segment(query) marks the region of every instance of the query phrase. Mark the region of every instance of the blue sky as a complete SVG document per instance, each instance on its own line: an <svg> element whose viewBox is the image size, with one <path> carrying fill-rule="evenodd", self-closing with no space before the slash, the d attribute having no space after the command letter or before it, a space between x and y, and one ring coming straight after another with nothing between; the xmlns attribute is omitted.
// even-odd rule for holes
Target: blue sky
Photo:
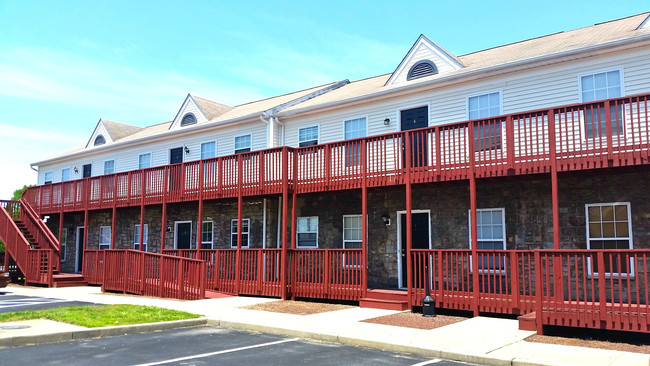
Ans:
<svg viewBox="0 0 650 366"><path fill-rule="evenodd" d="M423 33L453 54L459 55L491 47L649 11L649 1L547 1L470 1L465 3L433 1L148 1L24 1L0 0L0 172L0 199L8 199L15 188L35 183L35 173L28 167L30 163L70 148L85 144L99 118L144 126L167 121L173 118L188 92L220 102L233 105L343 79L356 80L393 71L418 36Z"/></svg>

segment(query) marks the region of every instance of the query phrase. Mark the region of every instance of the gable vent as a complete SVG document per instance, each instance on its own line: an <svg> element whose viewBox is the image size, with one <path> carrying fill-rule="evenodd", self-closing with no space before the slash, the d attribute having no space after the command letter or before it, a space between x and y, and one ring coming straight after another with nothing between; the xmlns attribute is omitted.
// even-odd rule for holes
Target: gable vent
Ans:
<svg viewBox="0 0 650 366"><path fill-rule="evenodd" d="M106 141L103 135L99 135L95 138L94 142L94 146L102 145L106 143Z"/></svg>
<svg viewBox="0 0 650 366"><path fill-rule="evenodd" d="M431 61L425 60L419 62L412 66L408 73L407 80L409 80L427 76L437 74L438 71L435 65Z"/></svg>
<svg viewBox="0 0 650 366"><path fill-rule="evenodd" d="M197 120L193 113L186 113L182 119L181 123L181 127L187 126L189 125L196 124L197 122Z"/></svg>

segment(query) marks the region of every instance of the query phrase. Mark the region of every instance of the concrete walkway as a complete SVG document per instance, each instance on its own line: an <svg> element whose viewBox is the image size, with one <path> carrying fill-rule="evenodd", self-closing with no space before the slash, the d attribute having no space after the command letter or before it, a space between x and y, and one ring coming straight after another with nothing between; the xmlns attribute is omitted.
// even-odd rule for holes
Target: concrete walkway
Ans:
<svg viewBox="0 0 650 366"><path fill-rule="evenodd" d="M11 294L45 297L105 304L130 304L155 306L185 311L206 316L208 324L226 327L361 346L377 348L400 352L415 353L434 358L440 358L489 365L641 365L650 366L650 355L598 349L536 343L523 341L533 332L519 330L517 320L477 317L432 330L424 330L359 322L362 320L395 313L395 311L360 308L352 308L311 315L296 315L244 309L239 307L277 300L266 298L236 297L190 301L183 301L114 294L102 294L99 287L37 288L10 286L5 291ZM14 337L17 342L19 334L8 331L0 332L0 340ZM40 331L37 326L31 333ZM42 328L44 334L48 329Z"/></svg>

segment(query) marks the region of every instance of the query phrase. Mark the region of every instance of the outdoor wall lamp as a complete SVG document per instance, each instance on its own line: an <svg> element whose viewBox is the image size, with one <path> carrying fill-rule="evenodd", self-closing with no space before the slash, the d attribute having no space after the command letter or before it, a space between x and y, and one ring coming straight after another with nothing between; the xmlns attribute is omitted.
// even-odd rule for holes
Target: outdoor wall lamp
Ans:
<svg viewBox="0 0 650 366"><path fill-rule="evenodd" d="M78 174L79 171L77 167L73 167L75 168L73 169L75 174Z"/></svg>
<svg viewBox="0 0 650 366"><path fill-rule="evenodd" d="M188 147L186 146L184 146L185 155L186 154L190 154L190 151Z"/></svg>
<svg viewBox="0 0 650 366"><path fill-rule="evenodd" d="M166 232L172 232L172 230L171 226L169 226L166 228Z"/></svg>
<svg viewBox="0 0 650 366"><path fill-rule="evenodd" d="M384 125L388 126L389 125L391 120L389 119L391 118L387 118L383 120L384 124Z"/></svg>
<svg viewBox="0 0 650 366"><path fill-rule="evenodd" d="M386 226L388 226L392 223L391 222L389 215L385 214L381 216L381 218L383 222Z"/></svg>

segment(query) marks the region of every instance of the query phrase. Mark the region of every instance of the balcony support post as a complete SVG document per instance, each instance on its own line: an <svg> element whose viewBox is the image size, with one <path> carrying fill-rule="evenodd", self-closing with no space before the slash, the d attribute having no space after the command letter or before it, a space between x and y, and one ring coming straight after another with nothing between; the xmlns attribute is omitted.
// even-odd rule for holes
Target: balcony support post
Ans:
<svg viewBox="0 0 650 366"><path fill-rule="evenodd" d="M143 241L144 235L145 207L143 203L141 206L140 213L140 221L139 242L140 244L139 249L140 251L144 251L144 245Z"/></svg>
<svg viewBox="0 0 650 366"><path fill-rule="evenodd" d="M362 278L362 298L365 298L367 293L367 252L368 248L367 233L368 230L367 225L367 198L368 194L367 189L367 150L366 139L361 141L362 183L362 231L362 256L361 260ZM329 268L329 266L325 269Z"/></svg>
<svg viewBox="0 0 650 366"><path fill-rule="evenodd" d="M297 247L297 184L298 177L297 170L297 158L298 154L294 151L293 158L293 168L292 197L291 220L291 248L293 251L293 260L290 271L292 271L290 276L295 285L297 275L297 253L295 250ZM292 300L295 300L295 290L291 295Z"/></svg>
<svg viewBox="0 0 650 366"><path fill-rule="evenodd" d="M547 119L549 134L549 149L551 169L552 203L553 227L553 243L555 251L560 249L559 207L557 167L557 160L555 132L555 117L553 109L550 109L547 113Z"/></svg>
<svg viewBox="0 0 650 366"><path fill-rule="evenodd" d="M110 247L111 249L115 249L116 225L116 216L117 210L114 204L112 210L111 230L111 240Z"/></svg>
<svg viewBox="0 0 650 366"><path fill-rule="evenodd" d="M282 241L281 264L281 276L282 298L284 301L288 297L287 274L287 268L288 250L287 232L288 200L288 149L286 146L282 148L282 222L281 226L282 230Z"/></svg>
<svg viewBox="0 0 650 366"><path fill-rule="evenodd" d="M243 178L242 169L243 163L242 158L242 154L239 154L237 158L238 164L237 197L237 238L235 274L235 292L239 295L240 287L240 280L241 276L240 272L241 268L241 251L242 233L243 201L242 192Z"/></svg>
<svg viewBox="0 0 650 366"><path fill-rule="evenodd" d="M479 315L479 300L480 295L479 290L479 259L477 251L478 242L477 237L477 200L476 185L475 162L475 150L474 143L475 139L474 134L474 123L470 122L468 126L469 141L468 142L469 168L470 214L471 259L471 266L473 295L472 298L472 309L474 317Z"/></svg>
<svg viewBox="0 0 650 366"><path fill-rule="evenodd" d="M169 166L165 166L163 178L162 204L161 213L162 218L161 219L162 223L161 224L161 239L160 243L161 253L165 248L166 223L167 204L168 188Z"/></svg>
<svg viewBox="0 0 650 366"><path fill-rule="evenodd" d="M198 215L197 234L196 255L196 259L200 259L199 253L201 248L202 240L203 202L203 177L204 167L203 160L199 160L199 172L198 195Z"/></svg>
<svg viewBox="0 0 650 366"><path fill-rule="evenodd" d="M59 250L59 254L57 263L55 263L55 268L60 271L61 257L61 248L62 242L61 244L62 239L63 223L64 218L63 205L61 205L61 208L59 218L58 242ZM5 250L5 257L8 256L8 255Z"/></svg>
<svg viewBox="0 0 650 366"><path fill-rule="evenodd" d="M412 262L411 258L412 238L412 197L411 176L412 160L411 133L407 130L404 134L405 142L405 170L406 174L405 185L406 223L406 246L405 250L406 258L407 274L406 278L407 284L407 292L408 306L412 307L413 302L412 299Z"/></svg>
<svg viewBox="0 0 650 366"><path fill-rule="evenodd" d="M88 228L89 212L89 211L86 205L86 209L84 211L84 232L82 240L82 258L85 257L85 251L87 247ZM83 274L83 260L82 262L80 270ZM113 235L112 232L111 235Z"/></svg>

